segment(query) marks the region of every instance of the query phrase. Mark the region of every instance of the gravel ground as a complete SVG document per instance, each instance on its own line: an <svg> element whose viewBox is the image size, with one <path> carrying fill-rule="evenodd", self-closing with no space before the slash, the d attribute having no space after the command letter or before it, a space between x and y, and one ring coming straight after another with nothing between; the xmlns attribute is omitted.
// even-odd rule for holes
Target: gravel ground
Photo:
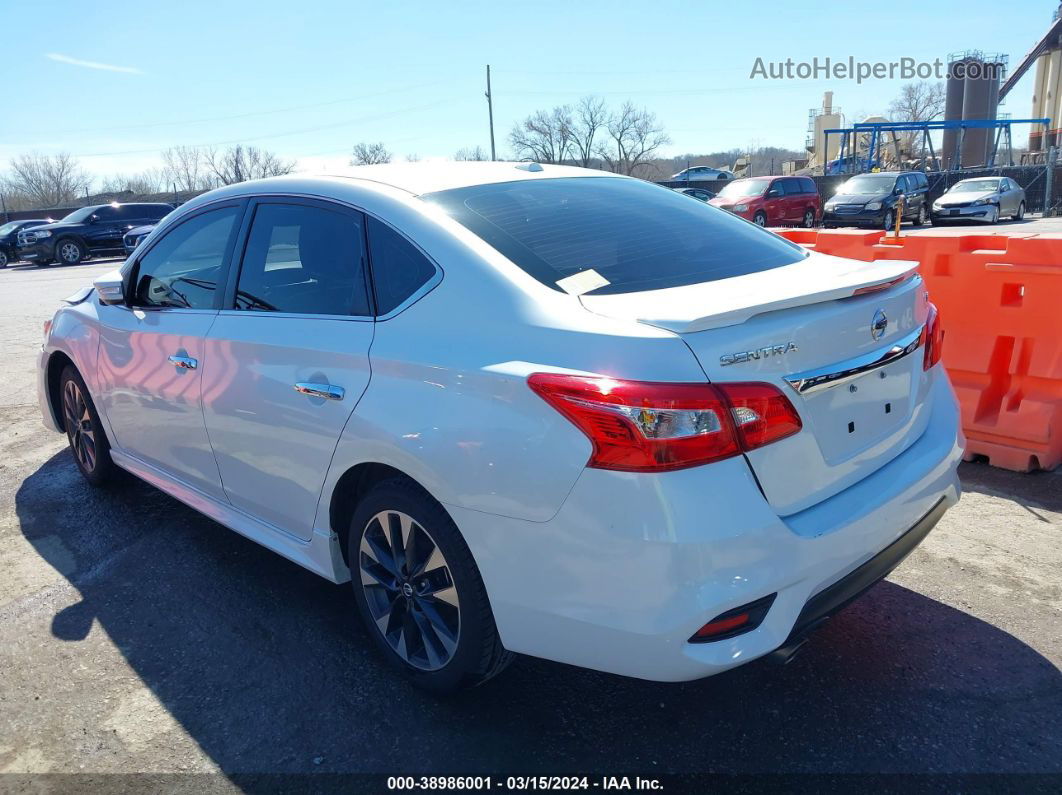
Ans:
<svg viewBox="0 0 1062 795"><path fill-rule="evenodd" d="M34 390L34 360L43 323L59 300L114 263L93 263L73 268L0 270L0 309L5 377L0 386L0 710L0 773L205 772L225 783L242 773L340 771L387 773L670 772L1062 772L1062 475L1017 475L978 464L963 465L964 499L894 574L820 630L798 658L785 668L759 661L706 681L677 685L652 684L521 657L502 677L457 698L437 701L395 680L356 627L350 595L137 481L109 491L94 491L81 480L60 437L41 428Z"/></svg>

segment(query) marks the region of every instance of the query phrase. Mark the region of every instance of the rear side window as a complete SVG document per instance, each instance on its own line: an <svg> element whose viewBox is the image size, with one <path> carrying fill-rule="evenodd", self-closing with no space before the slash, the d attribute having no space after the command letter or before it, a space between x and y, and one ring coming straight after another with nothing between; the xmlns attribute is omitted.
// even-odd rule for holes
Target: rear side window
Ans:
<svg viewBox="0 0 1062 795"><path fill-rule="evenodd" d="M784 191L786 195L799 195L804 192L803 187L799 180L794 178L781 180L784 187Z"/></svg>
<svg viewBox="0 0 1062 795"><path fill-rule="evenodd" d="M592 268L610 283L590 291L596 296L684 286L769 270L805 259L807 251L726 211L692 200L674 191L639 180L609 177L575 177L496 183L427 194L421 197L442 207L451 216L543 284L559 291L558 281Z"/></svg>
<svg viewBox="0 0 1062 795"><path fill-rule="evenodd" d="M357 213L306 205L265 203L257 207L244 253L235 302L237 309L308 314L366 316L370 315L364 270L364 236L362 216Z"/></svg>
<svg viewBox="0 0 1062 795"><path fill-rule="evenodd" d="M136 264L134 301L138 306L204 309L213 308L215 294L220 272L234 228L238 207L225 207L199 214L168 231Z"/></svg>
<svg viewBox="0 0 1062 795"><path fill-rule="evenodd" d="M435 267L422 253L392 228L370 216L367 222L370 253L376 297L378 315L385 315L403 303L435 275Z"/></svg>
<svg viewBox="0 0 1062 795"><path fill-rule="evenodd" d="M818 190L814 182L811 178L807 177L803 177L799 179L803 185L805 193L813 194L817 194Z"/></svg>

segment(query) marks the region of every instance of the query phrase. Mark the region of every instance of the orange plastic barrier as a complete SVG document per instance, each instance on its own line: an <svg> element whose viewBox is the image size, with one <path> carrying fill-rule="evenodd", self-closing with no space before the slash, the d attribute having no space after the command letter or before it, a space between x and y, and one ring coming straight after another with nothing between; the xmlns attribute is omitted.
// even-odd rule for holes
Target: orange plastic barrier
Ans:
<svg viewBox="0 0 1062 795"><path fill-rule="evenodd" d="M895 259L919 261L920 272L941 315L946 335L943 359L959 399L967 441L966 459L982 454L995 466L1017 471L1056 468L1062 461L1062 235L1033 234L887 237L880 231L789 229L776 231L793 241L823 253L863 260Z"/></svg>

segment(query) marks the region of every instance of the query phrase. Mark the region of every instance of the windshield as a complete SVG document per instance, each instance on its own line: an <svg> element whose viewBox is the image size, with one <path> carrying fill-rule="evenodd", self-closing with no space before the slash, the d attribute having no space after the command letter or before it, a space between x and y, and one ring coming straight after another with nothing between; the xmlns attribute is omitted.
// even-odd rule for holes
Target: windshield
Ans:
<svg viewBox="0 0 1062 795"><path fill-rule="evenodd" d="M16 230L22 222L16 221L14 222L10 222L1 226L0 227L0 235L5 235Z"/></svg>
<svg viewBox="0 0 1062 795"><path fill-rule="evenodd" d="M725 186L718 194L719 197L728 198L735 198L757 196L762 195L767 189L770 184L771 180L767 179L749 179L734 181Z"/></svg>
<svg viewBox="0 0 1062 795"><path fill-rule="evenodd" d="M593 269L608 283L588 291L598 295L624 293L684 286L754 273L784 266L806 258L807 251L757 226L703 202L694 201L674 191L639 180L609 177L574 177L487 184L427 194L420 198L435 204L530 275L551 288L559 290L558 281Z"/></svg>
<svg viewBox="0 0 1062 795"><path fill-rule="evenodd" d="M837 194L885 194L891 192L895 184L896 176L891 174L873 175L868 174L850 178L838 189Z"/></svg>
<svg viewBox="0 0 1062 795"><path fill-rule="evenodd" d="M964 181L957 183L948 191L949 193L966 192L993 192L998 190L999 184L998 180L992 179L977 179Z"/></svg>
<svg viewBox="0 0 1062 795"><path fill-rule="evenodd" d="M99 208L95 206L87 207L81 208L70 213L62 219L62 222L67 223L81 222L85 220Z"/></svg>

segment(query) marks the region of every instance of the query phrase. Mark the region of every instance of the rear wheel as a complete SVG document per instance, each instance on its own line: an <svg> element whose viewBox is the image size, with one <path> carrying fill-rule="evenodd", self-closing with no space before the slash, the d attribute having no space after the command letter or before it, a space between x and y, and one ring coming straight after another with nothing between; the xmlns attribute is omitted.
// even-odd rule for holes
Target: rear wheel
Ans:
<svg viewBox="0 0 1062 795"><path fill-rule="evenodd" d="M95 408L82 377L74 367L68 365L61 374L59 395L62 415L69 443L75 462L85 479L94 486L103 486L113 481L118 471L109 454L109 444Z"/></svg>
<svg viewBox="0 0 1062 795"><path fill-rule="evenodd" d="M1022 221L1026 210L1026 206L1024 201L1020 202L1020 203L1016 214L1012 216L1012 220L1017 221Z"/></svg>
<svg viewBox="0 0 1062 795"><path fill-rule="evenodd" d="M753 222L761 227L765 227L767 223L767 218L765 212L759 211L754 214Z"/></svg>
<svg viewBox="0 0 1062 795"><path fill-rule="evenodd" d="M815 223L815 211L811 208L807 208L803 217L802 226L805 228L812 228Z"/></svg>
<svg viewBox="0 0 1062 795"><path fill-rule="evenodd" d="M56 259L59 263L66 265L74 265L78 264L88 257L88 251L81 242L71 238L67 238L61 240L56 243L55 253Z"/></svg>
<svg viewBox="0 0 1062 795"><path fill-rule="evenodd" d="M348 553L355 599L366 629L387 660L417 686L442 694L478 684L499 673L514 657L502 647L483 582L468 547L446 510L414 483L398 477L375 486L360 503L352 516Z"/></svg>

